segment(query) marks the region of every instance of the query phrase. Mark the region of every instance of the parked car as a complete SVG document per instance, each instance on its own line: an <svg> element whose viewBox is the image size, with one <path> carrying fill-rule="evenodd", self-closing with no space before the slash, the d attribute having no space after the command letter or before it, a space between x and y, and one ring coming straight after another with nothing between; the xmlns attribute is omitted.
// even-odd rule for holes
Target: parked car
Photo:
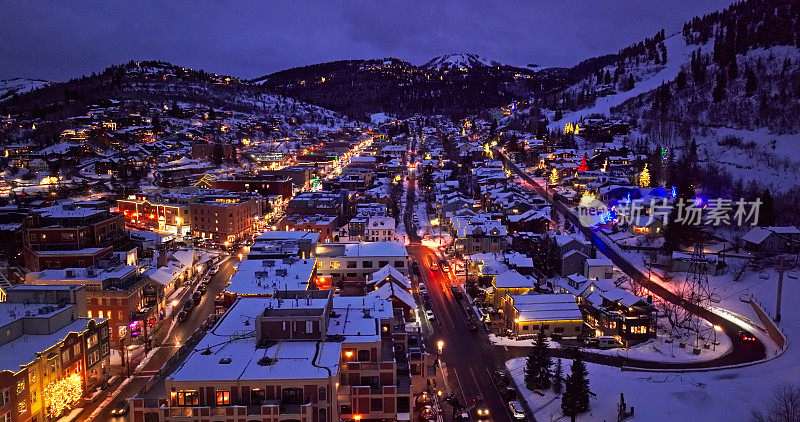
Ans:
<svg viewBox="0 0 800 422"><path fill-rule="evenodd" d="M433 311L429 309L425 311L427 318L432 321L435 320L435 316Z"/></svg>
<svg viewBox="0 0 800 422"><path fill-rule="evenodd" d="M189 299L191 300L188 300L184 303L183 310L187 312L187 313L192 311L194 304L193 300Z"/></svg>
<svg viewBox="0 0 800 422"><path fill-rule="evenodd" d="M177 319L180 323L181 322L185 321L188 317L188 315L187 311L183 310L182 310L178 313L177 318Z"/></svg>
<svg viewBox="0 0 800 422"><path fill-rule="evenodd" d="M526 418L523 406L519 401L509 401L508 405L510 413L513 419L518 420L525 420Z"/></svg>
<svg viewBox="0 0 800 422"><path fill-rule="evenodd" d="M611 336L601 336L597 338L598 342L598 347L602 349L607 349L619 347L622 345L619 342L615 337Z"/></svg>
<svg viewBox="0 0 800 422"><path fill-rule="evenodd" d="M461 290L458 286L451 286L451 291L455 299L461 299L463 296L463 294Z"/></svg>
<svg viewBox="0 0 800 422"><path fill-rule="evenodd" d="M426 285L424 283L420 282L419 285L419 290L421 293L425 293L427 291L426 289Z"/></svg>
<svg viewBox="0 0 800 422"><path fill-rule="evenodd" d="M192 300L194 303L194 305L199 305L202 300L202 295L198 292L194 292L192 296Z"/></svg>
<svg viewBox="0 0 800 422"><path fill-rule="evenodd" d="M111 411L111 414L115 416L122 416L127 414L129 410L129 400L124 400L117 402L117 403Z"/></svg>
<svg viewBox="0 0 800 422"><path fill-rule="evenodd" d="M506 386L502 388L501 387L500 392L502 397L506 400L516 400L517 398L517 392L515 388L511 386Z"/></svg>
<svg viewBox="0 0 800 422"><path fill-rule="evenodd" d="M205 294L207 290L207 289L204 285L200 285L197 289L197 292L200 293L201 296Z"/></svg>
<svg viewBox="0 0 800 422"><path fill-rule="evenodd" d="M213 275L217 274L219 271L220 270L219 265L213 265L209 271L210 274Z"/></svg>
<svg viewBox="0 0 800 422"><path fill-rule="evenodd" d="M501 370L496 370L493 374L495 378L497 384L504 386L510 385L510 379L507 373Z"/></svg>
<svg viewBox="0 0 800 422"><path fill-rule="evenodd" d="M449 273L450 269L448 262L445 260L440 260L439 265L443 273Z"/></svg>
<svg viewBox="0 0 800 422"><path fill-rule="evenodd" d="M471 320L469 322L468 320L467 326L468 330L472 332L476 332L479 331L479 326L475 321Z"/></svg>

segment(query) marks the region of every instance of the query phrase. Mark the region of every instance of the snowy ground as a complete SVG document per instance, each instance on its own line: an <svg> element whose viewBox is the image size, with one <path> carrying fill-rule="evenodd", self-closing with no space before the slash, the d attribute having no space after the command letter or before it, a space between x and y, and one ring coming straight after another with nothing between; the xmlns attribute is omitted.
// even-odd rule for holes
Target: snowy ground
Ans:
<svg viewBox="0 0 800 422"><path fill-rule="evenodd" d="M616 368L588 363L591 390L599 395L593 402L592 415L585 415L578 420L615 420L616 406L620 393L624 393L628 404L636 407L636 419L651 421L686 420L721 421L726 422L744 420L753 408L764 408L774 387L783 382L798 382L800 378L800 351L795 342L800 336L800 307L792 306L793 298L800 297L800 283L797 283L799 270L789 270L785 275L783 297L783 321L780 325L790 341L784 353L771 360L746 367L702 372L668 373L631 371L623 372ZM717 306L728 309L755 322L760 322L749 304L740 301L740 294L752 295L761 302L769 313L774 313L777 282L775 269L768 269L745 274L740 281L732 281L728 276L711 277L710 281L719 293L721 301ZM551 415L560 416L560 399L536 413L537 420L549 420ZM516 381L521 382L523 377L524 358L509 361L507 365ZM528 396L532 408L539 408L545 400L531 392ZM566 373L569 366L568 360L563 367ZM773 345L770 355L776 354Z"/></svg>
<svg viewBox="0 0 800 422"><path fill-rule="evenodd" d="M594 106L573 112L564 113L563 118L550 124L548 129L555 130L562 130L566 122L578 122L584 117L594 114L609 114L611 108L639 95L657 88L663 83L674 80L680 70L681 65L690 61L692 51L697 49L697 45L687 46L682 35L680 33L667 37L664 43L668 52L668 59L666 64L663 68L648 79L635 83L634 88L628 91L622 92L597 99ZM704 52L708 47L710 43L703 47Z"/></svg>
<svg viewBox="0 0 800 422"><path fill-rule="evenodd" d="M684 348L680 348L678 342L674 341L670 343L666 342L670 337L666 335L660 335L655 339L639 344L628 349L609 349L605 350L595 349L590 350L595 353L620 356L625 358L646 361L679 363L682 362L700 362L712 360L723 356L730 352L732 344L729 338L723 333L716 333L717 345L709 344L709 349L700 347L701 352L698 356L693 353L693 340L687 340L687 346Z"/></svg>

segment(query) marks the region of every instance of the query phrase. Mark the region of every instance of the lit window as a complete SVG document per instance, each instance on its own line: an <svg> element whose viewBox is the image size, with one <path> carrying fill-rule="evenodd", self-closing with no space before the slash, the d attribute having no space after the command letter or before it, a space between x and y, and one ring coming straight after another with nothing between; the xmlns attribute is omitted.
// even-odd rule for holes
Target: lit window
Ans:
<svg viewBox="0 0 800 422"><path fill-rule="evenodd" d="M229 391L223 391L221 390L216 392L216 404L219 406L229 405Z"/></svg>

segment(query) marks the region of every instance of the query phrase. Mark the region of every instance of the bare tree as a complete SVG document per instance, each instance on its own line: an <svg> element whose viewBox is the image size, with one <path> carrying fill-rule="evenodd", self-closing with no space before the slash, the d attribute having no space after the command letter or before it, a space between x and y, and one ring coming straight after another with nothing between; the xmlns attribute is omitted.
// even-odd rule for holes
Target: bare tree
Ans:
<svg viewBox="0 0 800 422"><path fill-rule="evenodd" d="M686 328L688 323L692 320L692 314L683 305L691 295L691 290L687 283L683 283L672 292L677 296L677 303L661 300L657 301L657 309L666 319L671 329L673 335L678 329Z"/></svg>
<svg viewBox="0 0 800 422"><path fill-rule="evenodd" d="M775 387L772 398L768 402L769 407L765 414L760 410L753 410L750 415L752 420L758 422L796 422L800 421L800 384L796 385L792 385L788 383L782 383Z"/></svg>

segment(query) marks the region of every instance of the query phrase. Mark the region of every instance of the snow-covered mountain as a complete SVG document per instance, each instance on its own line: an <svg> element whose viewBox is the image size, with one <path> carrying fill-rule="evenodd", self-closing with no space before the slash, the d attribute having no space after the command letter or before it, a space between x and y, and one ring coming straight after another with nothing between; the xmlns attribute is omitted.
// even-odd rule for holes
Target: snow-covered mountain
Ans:
<svg viewBox="0 0 800 422"><path fill-rule="evenodd" d="M501 63L485 58L475 54L467 53L461 53L457 54L449 54L435 57L423 65L422 67L428 70L434 71L453 70L469 70L477 68L494 67L501 66Z"/></svg>
<svg viewBox="0 0 800 422"><path fill-rule="evenodd" d="M19 93L19 94L34 90L50 84L49 81L38 79L16 78L0 80L0 101L10 97L15 93Z"/></svg>

